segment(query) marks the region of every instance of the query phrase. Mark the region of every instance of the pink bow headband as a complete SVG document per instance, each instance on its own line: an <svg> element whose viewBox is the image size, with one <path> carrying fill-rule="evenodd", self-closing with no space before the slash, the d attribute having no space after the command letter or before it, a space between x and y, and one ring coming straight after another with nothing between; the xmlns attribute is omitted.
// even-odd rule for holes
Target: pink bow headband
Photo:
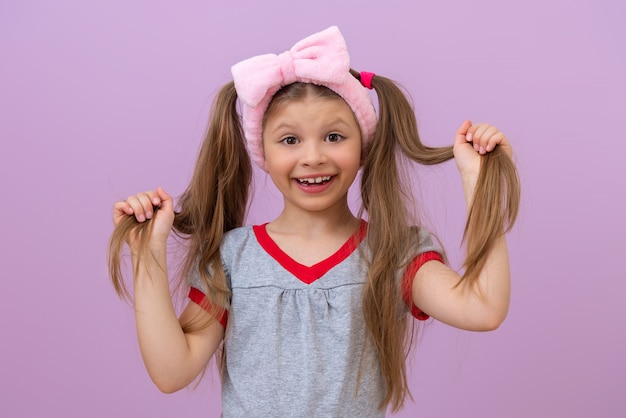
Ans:
<svg viewBox="0 0 626 418"><path fill-rule="evenodd" d="M265 160L262 145L262 133L263 117L274 94L283 86L297 82L310 83L327 87L342 97L352 110L360 127L363 150L367 149L374 135L377 121L372 99L364 86L371 88L372 73L362 73L363 85L349 73L350 63L345 41L338 28L334 26L310 36L296 43L290 50L278 55L269 54L253 57L235 64L231 69L237 94L242 103L242 122L244 134L248 144L248 149L254 162L265 170Z"/></svg>

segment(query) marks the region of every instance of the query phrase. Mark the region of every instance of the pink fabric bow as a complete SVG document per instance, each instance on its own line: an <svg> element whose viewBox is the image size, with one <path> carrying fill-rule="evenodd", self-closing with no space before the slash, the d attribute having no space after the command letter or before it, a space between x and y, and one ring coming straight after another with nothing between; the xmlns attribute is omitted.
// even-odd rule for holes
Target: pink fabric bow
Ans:
<svg viewBox="0 0 626 418"><path fill-rule="evenodd" d="M324 31L312 35L296 43L290 50L278 55L274 54L267 54L253 57L238 63L232 67L232 73L239 98L247 105L255 108L268 94L273 95L281 87L298 81L323 85L331 83L342 83L349 74L349 56L345 42L337 27L332 27Z"/></svg>
<svg viewBox="0 0 626 418"><path fill-rule="evenodd" d="M237 94L242 103L242 126L251 157L256 164L265 170L265 161L262 144L262 131L264 114L274 94L283 86L297 82L310 83L328 87L342 97L352 110L359 124L364 152L366 151L373 137L377 122L372 100L367 91L356 78L350 74L350 62L345 41L338 28L334 26L310 36L298 42L288 51L281 54L267 54L253 57L235 64L231 69Z"/></svg>

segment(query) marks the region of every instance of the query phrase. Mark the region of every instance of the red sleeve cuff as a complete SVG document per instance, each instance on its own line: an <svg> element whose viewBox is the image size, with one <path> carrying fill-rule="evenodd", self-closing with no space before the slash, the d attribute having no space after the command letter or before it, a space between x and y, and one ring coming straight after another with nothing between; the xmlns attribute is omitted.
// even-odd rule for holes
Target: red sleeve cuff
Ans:
<svg viewBox="0 0 626 418"><path fill-rule="evenodd" d="M430 251L429 252L421 253L412 260L405 271L402 281L402 297L407 306L410 307L411 313L417 320L426 320L430 318L430 316L421 310L413 303L412 292L412 287L415 275L421 266L428 261L435 260L444 263L443 257L438 252Z"/></svg>
<svg viewBox="0 0 626 418"><path fill-rule="evenodd" d="M227 323L228 317L228 311L225 309L217 310L217 315L214 309L213 305L203 292L196 288L191 287L189 293L189 299L197 304L212 315L216 315L216 318L221 325L225 328Z"/></svg>

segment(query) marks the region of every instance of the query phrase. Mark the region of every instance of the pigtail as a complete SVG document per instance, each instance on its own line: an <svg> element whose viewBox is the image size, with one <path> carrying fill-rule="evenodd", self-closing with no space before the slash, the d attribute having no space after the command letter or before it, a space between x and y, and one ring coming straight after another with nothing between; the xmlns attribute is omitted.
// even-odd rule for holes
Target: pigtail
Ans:
<svg viewBox="0 0 626 418"><path fill-rule="evenodd" d="M496 238L511 229L517 217L520 200L520 183L515 163L497 146L495 150L482 156L480 172L469 211L463 237L466 247L466 255L463 267L464 271L461 281L467 281L473 285ZM438 164L453 158L452 146L434 148L423 145L419 137L414 112L406 97L394 82L381 76L374 76L373 85L378 95L380 114L377 136L374 141L384 141L383 132L387 132L388 139L394 139L402 152L406 157L421 164L430 165Z"/></svg>
<svg viewBox="0 0 626 418"><path fill-rule="evenodd" d="M397 136L408 136L409 127L395 122L402 116L397 114L399 109L392 104L393 98L387 96L379 100L379 119L375 135L363 164L361 183L362 210L367 212L369 222L367 236L369 258L368 279L363 295L363 308L366 325L371 336L379 359L386 389L385 397L381 404L381 408L390 404L393 412L401 409L406 395L410 396L406 370L406 356L408 352L408 321L406 316L398 318L398 289L395 278L400 266L406 263L405 255L410 245L406 201L409 194L400 176L401 171L399 166ZM376 90L381 83L381 76L376 76L372 82L377 81Z"/></svg>
<svg viewBox="0 0 626 418"><path fill-rule="evenodd" d="M361 191L363 206L369 217L368 242L371 256L368 283L364 292L363 301L366 323L374 342L381 364L387 391L383 405L391 404L393 411L401 409L405 397L410 395L407 379L405 362L410 346L407 320L397 321L398 290L396 286L395 275L411 255L407 253L412 241L407 227L409 215L406 204L410 195L400 176L402 159L406 158L425 165L432 165L442 163L454 158L452 146L434 148L423 145L419 137L414 111L404 94L392 80L377 75L372 78L372 85L378 95L379 117L375 137L363 165ZM496 149L482 158L480 174L475 190L464 233L467 253L464 264L464 273L459 284L466 281L473 285L496 238L511 228L515 220L519 205L520 186L515 165L500 149ZM358 73L351 71L358 78Z"/></svg>
<svg viewBox="0 0 626 418"><path fill-rule="evenodd" d="M221 89L214 102L206 136L201 147L190 184L179 200L177 212L174 219L173 230L176 235L188 241L188 248L181 279L197 268L203 283L208 290L204 307L210 310L214 318L222 315L230 294L220 257L220 244L225 232L243 225L248 203L248 196L252 173L251 163L246 148L237 109L237 95L232 81ZM150 257L148 238L152 228L152 220L138 224L134 217L128 217L119 224L111 237L109 251L109 269L115 290L121 297L130 297L120 270L120 255L123 245L131 235L137 234L140 240L138 257ZM182 324L185 331L201 327L207 324ZM209 268L211 272L211 278L207 273Z"/></svg>
<svg viewBox="0 0 626 418"><path fill-rule="evenodd" d="M516 220L519 208L521 187L517 170L513 160L496 146L496 149L482 157L480 171L469 212L464 232L463 239L466 245L466 257L463 265L464 271L461 282L468 281L470 285L474 284L496 239L503 234L510 231Z"/></svg>

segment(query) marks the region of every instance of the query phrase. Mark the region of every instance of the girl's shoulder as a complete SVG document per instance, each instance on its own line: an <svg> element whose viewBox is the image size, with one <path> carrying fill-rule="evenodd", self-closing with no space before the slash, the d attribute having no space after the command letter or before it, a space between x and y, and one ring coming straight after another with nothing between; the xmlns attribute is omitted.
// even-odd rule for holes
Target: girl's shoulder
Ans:
<svg viewBox="0 0 626 418"><path fill-rule="evenodd" d="M410 229L410 249L408 253L409 257L414 257L420 254L431 252L436 252L440 254L445 261L446 255L442 245L438 237L426 228L421 226L412 226Z"/></svg>
<svg viewBox="0 0 626 418"><path fill-rule="evenodd" d="M244 225L239 227L232 229L228 231L224 234L224 240L229 239L239 239L253 232L254 225Z"/></svg>
<svg viewBox="0 0 626 418"><path fill-rule="evenodd" d="M259 252L262 252L262 247L260 246L257 234L259 229L264 227L264 225L246 225L232 229L226 232L223 237L221 242L220 249L221 255L224 263L228 263L233 261L238 258L245 256L247 257L253 255L258 256Z"/></svg>
<svg viewBox="0 0 626 418"><path fill-rule="evenodd" d="M234 247L238 247L244 244L252 238L255 238L254 229L254 225L246 225L229 230L225 233L222 239L221 246L222 251L230 249L234 246Z"/></svg>

